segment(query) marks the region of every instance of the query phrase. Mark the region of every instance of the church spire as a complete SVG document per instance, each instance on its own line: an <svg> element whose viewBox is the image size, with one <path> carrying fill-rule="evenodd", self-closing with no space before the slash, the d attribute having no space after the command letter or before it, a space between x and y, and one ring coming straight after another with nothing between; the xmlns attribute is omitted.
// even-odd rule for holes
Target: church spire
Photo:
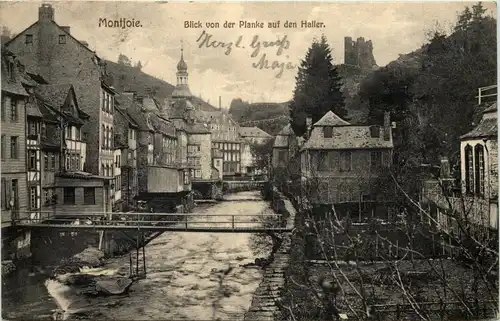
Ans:
<svg viewBox="0 0 500 321"><path fill-rule="evenodd" d="M181 39L181 55L180 60L177 65L177 74L176 72L177 80L177 84L171 97L191 97L192 95L189 89L188 84L188 68L187 64L184 60L183 53L183 42Z"/></svg>

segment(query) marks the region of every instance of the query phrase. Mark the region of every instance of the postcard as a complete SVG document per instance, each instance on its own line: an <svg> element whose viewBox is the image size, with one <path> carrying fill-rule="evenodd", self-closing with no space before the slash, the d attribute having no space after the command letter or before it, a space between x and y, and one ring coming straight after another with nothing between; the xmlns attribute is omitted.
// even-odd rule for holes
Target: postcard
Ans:
<svg viewBox="0 0 500 321"><path fill-rule="evenodd" d="M220 2L0 1L1 50L1 112L2 320L87 320L435 320L491 320L499 315L497 55L497 9L494 2Z"/></svg>

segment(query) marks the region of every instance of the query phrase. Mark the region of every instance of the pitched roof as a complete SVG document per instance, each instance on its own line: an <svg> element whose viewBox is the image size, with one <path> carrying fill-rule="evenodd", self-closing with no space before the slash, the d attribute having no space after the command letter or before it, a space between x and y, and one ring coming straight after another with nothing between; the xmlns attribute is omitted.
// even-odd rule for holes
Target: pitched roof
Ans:
<svg viewBox="0 0 500 321"><path fill-rule="evenodd" d="M253 127L239 127L238 132L239 130L239 134L243 137L252 137L267 138L271 138L272 136L263 130L255 126Z"/></svg>
<svg viewBox="0 0 500 321"><path fill-rule="evenodd" d="M49 84L43 85L38 86L35 90L44 100L48 102L54 107L58 108L59 111L64 104L68 95L69 91L71 87L71 84Z"/></svg>
<svg viewBox="0 0 500 321"><path fill-rule="evenodd" d="M2 48L2 52L1 67L2 71L1 84L1 90L7 92L17 95L28 96L28 94L22 85L21 80L21 76L18 68L17 67L17 63L15 55L6 49ZM7 75L8 63L14 63L13 77L11 80Z"/></svg>
<svg viewBox="0 0 500 321"><path fill-rule="evenodd" d="M291 127L291 124L288 124L276 135L281 136L287 136L294 135L294 133Z"/></svg>
<svg viewBox="0 0 500 321"><path fill-rule="evenodd" d="M380 128L380 134L376 137L372 137L371 134L370 126L354 126L339 126L333 128L333 134L331 138L325 138L323 134L323 127L316 127L312 130L310 138L304 144L303 149L325 149L329 150L342 149L382 149L393 148L392 133L389 137L389 141L384 139L383 128Z"/></svg>
<svg viewBox="0 0 500 321"><path fill-rule="evenodd" d="M132 127L137 128L139 127L136 121L129 115L127 110L120 107L119 107L115 104L114 109L121 115L122 115L129 124Z"/></svg>
<svg viewBox="0 0 500 321"><path fill-rule="evenodd" d="M489 119L484 119L480 122L478 126L471 131L465 134L460 137L462 140L474 138L478 138L497 137L498 135L498 122L497 118L487 118Z"/></svg>
<svg viewBox="0 0 500 321"><path fill-rule="evenodd" d="M495 102L484 110L483 113L487 113L496 112L497 110L497 103Z"/></svg>
<svg viewBox="0 0 500 321"><path fill-rule="evenodd" d="M328 111L320 120L316 122L313 126L342 126L349 125L351 124L342 119L338 116L332 111Z"/></svg>
<svg viewBox="0 0 500 321"><path fill-rule="evenodd" d="M209 134L211 133L209 129L207 128L206 124L197 123L193 123L193 124L187 126L186 131L187 133L194 134Z"/></svg>
<svg viewBox="0 0 500 321"><path fill-rule="evenodd" d="M123 110L126 110L127 114L137 125L140 130L145 131L151 131L152 129L149 124L144 113L141 111L141 107L136 104L131 98L124 95L117 95L115 97Z"/></svg>

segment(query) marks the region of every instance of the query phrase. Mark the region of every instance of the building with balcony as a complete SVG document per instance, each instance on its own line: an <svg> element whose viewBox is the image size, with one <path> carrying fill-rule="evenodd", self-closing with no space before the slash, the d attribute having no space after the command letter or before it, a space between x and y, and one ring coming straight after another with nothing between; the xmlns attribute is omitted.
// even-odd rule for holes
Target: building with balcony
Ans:
<svg viewBox="0 0 500 321"><path fill-rule="evenodd" d="M60 216L72 217L85 216L91 213L102 213L111 211L111 194L110 181L104 177L92 174L86 171L86 158L88 142L86 138L82 133L82 127L90 118L79 106L75 90L72 85L57 85L39 84L34 91L34 101L43 118L41 126L41 194L42 212Z"/></svg>
<svg viewBox="0 0 500 321"><path fill-rule="evenodd" d="M11 221L18 218L26 218L30 207L27 191L27 171L26 154L27 150L26 119L26 104L29 96L22 84L22 78L19 60L14 54L7 50L2 49L1 66L1 155L1 200L2 228L11 226Z"/></svg>
<svg viewBox="0 0 500 321"><path fill-rule="evenodd" d="M392 153L393 145L389 114L385 114L383 126L352 125L330 111L311 127L305 142L300 149L301 176L304 183L304 189L314 204L326 206L344 204L346 209L357 210L360 203L368 202L374 199L372 188L373 182L377 179L384 169L392 164Z"/></svg>

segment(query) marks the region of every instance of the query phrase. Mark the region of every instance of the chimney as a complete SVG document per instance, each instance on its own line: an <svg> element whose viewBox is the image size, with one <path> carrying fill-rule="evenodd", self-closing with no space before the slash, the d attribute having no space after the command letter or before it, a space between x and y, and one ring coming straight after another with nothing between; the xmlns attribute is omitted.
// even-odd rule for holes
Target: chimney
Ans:
<svg viewBox="0 0 500 321"><path fill-rule="evenodd" d="M391 127L390 116L390 112L384 112L384 129L383 127L384 134L383 132L384 139L385 141L389 141L391 136Z"/></svg>
<svg viewBox="0 0 500 321"><path fill-rule="evenodd" d="M39 8L39 21L44 22L49 22L54 20L54 10L50 4L42 4Z"/></svg>
<svg viewBox="0 0 500 321"><path fill-rule="evenodd" d="M61 30L62 28L66 33L70 34L70 26L61 26Z"/></svg>
<svg viewBox="0 0 500 321"><path fill-rule="evenodd" d="M221 110L221 96L219 96L219 110Z"/></svg>

